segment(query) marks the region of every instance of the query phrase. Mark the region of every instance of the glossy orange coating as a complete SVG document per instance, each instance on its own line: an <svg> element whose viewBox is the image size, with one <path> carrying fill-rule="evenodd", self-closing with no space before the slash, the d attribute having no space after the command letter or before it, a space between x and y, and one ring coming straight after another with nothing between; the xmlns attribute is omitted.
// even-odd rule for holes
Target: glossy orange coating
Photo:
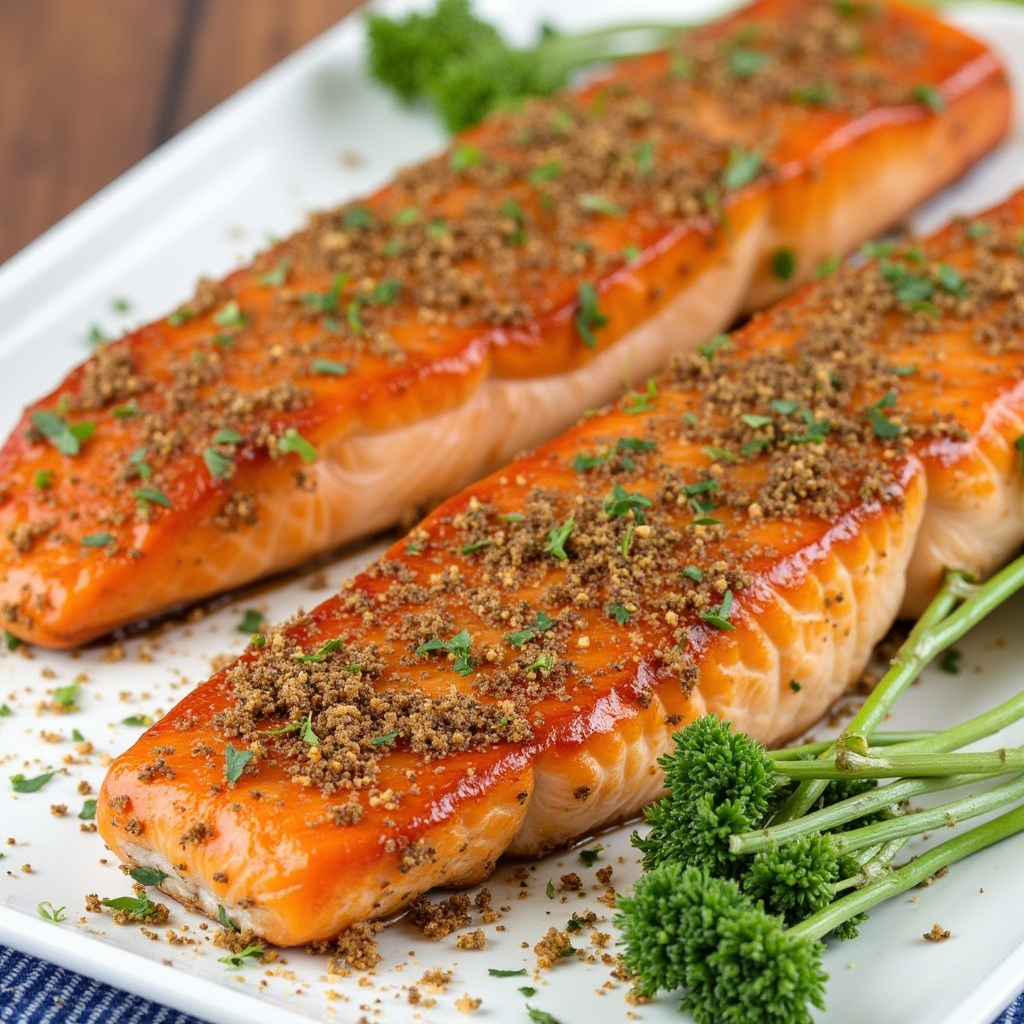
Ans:
<svg viewBox="0 0 1024 1024"><path fill-rule="evenodd" d="M700 145L763 157L764 171L732 190L719 187L720 165L711 167L706 207L685 215L659 213L660 192L636 199L624 216L592 216L579 235L603 260L578 271L543 265L515 277L528 318L495 325L476 315L425 314L419 305L430 282L411 275L386 313L389 352L373 352L346 319L353 289L392 272L379 259L346 281L333 325L309 312L339 280L332 260L359 232L343 228L346 206L204 291L187 323L162 318L112 343L101 357L125 370L111 394L95 396L96 359L72 372L56 390L30 406L0 452L0 611L4 628L26 641L62 648L281 569L397 521L565 427L584 409L611 400L626 374L638 381L661 366L670 352L686 350L810 277L821 259L850 249L956 177L1004 136L1011 103L1005 72L992 51L918 8L871 5L838 29L850 36L849 52L828 65L829 82L854 73L884 84L887 99L857 109L770 99L749 119L733 107L756 82L714 88L671 78L669 54L621 63L609 77L557 102L581 120L603 103L636 102L666 167L687 168L696 144L666 133L683 110ZM382 225L415 208L423 174L444 173L460 148L525 172L515 115L500 115L460 139L453 150L367 199L361 207ZM556 228L535 185L513 176L496 193L485 179L457 174L422 210L456 224L483 204L512 199L542 248L555 244ZM763 0L694 34L695 43L730 55L734 41L834 16L817 0ZM63 454L30 426L40 411L95 427L77 455ZM592 283L606 322L586 345L576 324L579 284ZM477 254L458 265L481 288L503 287L501 265ZM220 399L227 388L242 404L274 385L293 388L292 401L235 414L236 400ZM316 449L314 463L277 446L292 429ZM232 476L214 477L203 460L211 445L232 461ZM342 377L311 372L311 357L346 366ZM794 257L791 275L772 270L780 251ZM882 62L894 39L902 49L895 64ZM241 435L240 442L218 443L225 426ZM140 479L136 458L148 463L151 476Z"/></svg>
<svg viewBox="0 0 1024 1024"><path fill-rule="evenodd" d="M956 299L932 310L886 305L860 354L885 361L894 399L854 376L842 399L855 418L885 413L864 459L843 470L846 449L831 434L802 450L838 466L836 512L762 512L749 496L712 512L722 523L704 557L749 573L722 628L693 610L663 611L662 594L642 592L625 625L610 616L608 587L634 561L675 590L700 530L687 503L664 496L665 481L720 481L720 491L756 495L778 466L765 456L725 461L682 427L708 401L708 380L741 387L764 361L802 366L804 337L843 316L843 295L889 295L887 263L849 269L787 301L732 335L729 362L702 383L673 370L657 380L649 392L633 394L444 503L410 536L288 630L307 651L333 637L379 644L385 665L378 685L440 695L454 686L492 702L485 685L509 651L503 617L485 609L488 587L498 592L498 609L547 609L564 628L565 691L529 699L530 738L430 760L414 756L401 740L384 755L372 790L326 794L287 775L287 763L257 756L253 771L228 788L224 776L225 736L211 719L232 702L226 669L198 688L113 763L99 797L97 821L103 838L118 857L169 872L164 888L215 915L218 903L274 943L293 944L331 936L357 920L396 914L430 886L472 883L486 876L501 853L540 854L635 813L662 789L657 761L678 725L711 711L768 744L793 736L810 726L858 676L905 600L917 606L935 590L935 564L964 566L984 577L1024 540L1019 440L1024 434L1024 200L1024 191L974 224L957 223L919 247L897 250L893 263L936 277ZM649 522L621 530L609 547L606 576L566 595L561 582L602 534L585 535L566 560L536 555L518 575L502 580L500 563L465 549L465 522L485 509L494 545L505 545L534 494L555 505L554 523L604 499L614 481L653 500ZM466 680L438 657L412 657L396 626L438 611L472 635L475 666ZM657 446L639 466L605 477L573 465L579 454L606 451L612 439L646 437ZM825 383L859 352L825 347L829 361L800 372ZM329 821L330 807L359 800L366 816L342 827ZM670 663L680 627L693 675ZM423 588L389 606L389 594L410 581ZM675 549L648 548L665 531L678 530ZM905 445L890 439L890 414L909 431ZM877 466L888 468L883 490L864 490ZM401 856L410 847L428 852L411 867ZM200 843L186 838L197 823L208 826ZM258 664L262 651L252 648L240 661ZM988 250L980 239L999 236L1002 248ZM163 768L155 775L143 771L159 755Z"/></svg>

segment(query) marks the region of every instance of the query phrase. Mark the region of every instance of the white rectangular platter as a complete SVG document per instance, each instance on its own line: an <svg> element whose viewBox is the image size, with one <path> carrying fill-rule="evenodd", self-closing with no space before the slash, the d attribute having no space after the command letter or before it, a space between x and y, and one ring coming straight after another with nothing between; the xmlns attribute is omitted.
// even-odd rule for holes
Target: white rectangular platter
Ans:
<svg viewBox="0 0 1024 1024"><path fill-rule="evenodd" d="M538 974L532 947L548 928L592 909L601 932L613 931L599 868L612 867L614 887L626 890L638 872L626 827L584 845L602 848L595 864L586 864L575 850L528 865L503 865L489 884L501 920L485 926L486 949L459 950L454 936L432 943L401 921L381 934L382 961L372 976L329 976L324 958L286 950L275 964L227 969L211 939L216 927L174 905L168 927L186 943L170 943L162 927L155 939L85 910L85 894L128 895L131 887L78 812L102 779L105 763L140 734L125 718L160 715L211 670L212 660L241 652L247 638L237 627L249 607L276 621L317 602L380 548L372 545L148 631L72 654L22 651L0 655L0 703L12 712L0 718L0 776L59 771L43 791L25 796L0 788L0 941L220 1024L367 1020L443 1022L469 1011L479 1020L526 1020L529 1005L563 1022L633 1018L657 1024L680 1020L671 996L640 1007L627 1002L629 986L614 977L608 962L615 941L600 949L588 928L579 933L580 956ZM110 334L173 309L200 274L220 275L276 235L294 229L309 211L365 192L387 180L395 168L440 148L444 135L428 115L399 108L363 75L361 20L349 19L197 123L0 269L0 430L7 432L25 403L49 389L85 354L92 325ZM941 882L877 910L856 942L831 946L825 962L831 977L823 1024L987 1024L1024 986L1024 841L1021 837L959 865ZM1022 600L993 617L962 645L962 670L955 676L932 670L901 704L893 725L923 727L950 723L1000 701L1022 685ZM703 16L720 3L594 0L585 5L545 5L542 0L479 4L479 9L523 39L548 15L567 27L650 15L662 19ZM922 229L990 205L1024 183L1024 115L1019 114L1013 140L918 217ZM977 3L954 8L953 16L1001 48L1024 96L1024 11ZM78 683L76 712L60 716L47 709L56 689ZM43 920L36 909L41 902L66 909L60 925ZM432 967L451 971L451 981L436 988L420 981ZM953 932L945 944L921 940L935 921ZM561 892L561 875L579 873L583 889ZM526 976L497 979L487 971L523 968ZM115 313L116 299L128 299L130 312Z"/></svg>

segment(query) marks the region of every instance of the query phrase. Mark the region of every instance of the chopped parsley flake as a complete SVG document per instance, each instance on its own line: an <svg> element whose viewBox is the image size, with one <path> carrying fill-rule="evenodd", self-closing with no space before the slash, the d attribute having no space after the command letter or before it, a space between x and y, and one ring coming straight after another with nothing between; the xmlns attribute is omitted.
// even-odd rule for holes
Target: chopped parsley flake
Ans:
<svg viewBox="0 0 1024 1024"><path fill-rule="evenodd" d="M42 918L53 923L59 923L65 920L65 906L55 908L50 901L42 901L37 906L37 911Z"/></svg>
<svg viewBox="0 0 1024 1024"><path fill-rule="evenodd" d="M643 525L646 521L644 510L650 508L652 504L651 500L644 495L634 492L628 492L619 484L615 484L613 489L604 501L604 511L611 518L617 518L632 513L634 522Z"/></svg>
<svg viewBox="0 0 1024 1024"><path fill-rule="evenodd" d="M134 727L140 727L144 728L153 724L153 718L148 715L132 715L122 719L122 724Z"/></svg>
<svg viewBox="0 0 1024 1024"><path fill-rule="evenodd" d="M337 312L341 291L348 279L348 274L338 274L333 280L330 288L324 293L306 293L302 299L304 306L311 311L317 311L324 314L332 314Z"/></svg>
<svg viewBox="0 0 1024 1024"><path fill-rule="evenodd" d="M226 328L235 327L243 327L247 322L247 318L242 312L237 300L230 300L213 316L213 320L218 326Z"/></svg>
<svg viewBox="0 0 1024 1024"><path fill-rule="evenodd" d="M947 104L944 96L937 88L929 84L918 84L911 89L910 98L915 102L921 104L936 113L942 113L946 108Z"/></svg>
<svg viewBox="0 0 1024 1024"><path fill-rule="evenodd" d="M238 932L240 929L238 925L228 914L223 905L218 904L218 921L222 927L230 931Z"/></svg>
<svg viewBox="0 0 1024 1024"><path fill-rule="evenodd" d="M886 416L883 410L895 404L896 396L894 392L890 392L867 410L867 417L876 437L883 440L889 440L898 437L901 432L901 427Z"/></svg>
<svg viewBox="0 0 1024 1024"><path fill-rule="evenodd" d="M152 504L156 504L166 508L172 508L172 502L163 492L158 489L150 487L138 489L134 491L134 496L139 503L145 505Z"/></svg>
<svg viewBox="0 0 1024 1024"><path fill-rule="evenodd" d="M159 869L146 866L139 866L129 870L129 876L138 883L145 886L153 886L159 884L168 877L167 873Z"/></svg>
<svg viewBox="0 0 1024 1024"><path fill-rule="evenodd" d="M814 84L796 88L791 94L790 98L794 102L810 106L825 106L834 102L836 98L833 87L827 84Z"/></svg>
<svg viewBox="0 0 1024 1024"><path fill-rule="evenodd" d="M722 178L722 183L727 191L738 191L755 180L762 170L764 162L761 154L755 151L747 151L737 148L732 148Z"/></svg>
<svg viewBox="0 0 1024 1024"><path fill-rule="evenodd" d="M528 1017L532 1024L559 1024L558 1020L548 1012L532 1007L527 1004L526 1007ZM525 994L533 995L535 990L530 988L528 992L524 989L519 990Z"/></svg>
<svg viewBox="0 0 1024 1024"><path fill-rule="evenodd" d="M655 148L652 139L644 139L633 148L632 153L639 174L643 177L649 177L654 168L655 158Z"/></svg>
<svg viewBox="0 0 1024 1024"><path fill-rule="evenodd" d="M169 315L167 319L169 326L178 327L183 325L193 317L193 313L189 310L185 308L180 308Z"/></svg>
<svg viewBox="0 0 1024 1024"><path fill-rule="evenodd" d="M106 547L114 542L114 537L107 531L97 533L84 536L81 538L80 543L83 547Z"/></svg>
<svg viewBox="0 0 1024 1024"><path fill-rule="evenodd" d="M79 687L77 683L72 683L65 686L56 688L54 692L54 702L66 710L77 710L76 703L79 692Z"/></svg>
<svg viewBox="0 0 1024 1024"><path fill-rule="evenodd" d="M587 211L615 218L622 217L625 212L622 207L612 202L605 197L598 194L584 193L578 197L577 203L580 208Z"/></svg>
<svg viewBox="0 0 1024 1024"><path fill-rule="evenodd" d="M771 267L773 275L779 280L786 282L792 279L796 269L796 256L793 250L788 248L780 248L771 255Z"/></svg>
<svg viewBox="0 0 1024 1024"><path fill-rule="evenodd" d="M344 648L346 642L344 638L336 637L324 642L314 653L310 654L296 655L294 659L304 662L322 662L332 653Z"/></svg>
<svg viewBox="0 0 1024 1024"><path fill-rule="evenodd" d="M508 634L504 638L507 643L516 648L520 647L540 633L548 631L555 625L555 621L544 612L540 611L535 614L534 620L530 627Z"/></svg>
<svg viewBox="0 0 1024 1024"><path fill-rule="evenodd" d="M247 749L237 749L228 741L225 750L225 777L229 785L234 785L242 775L244 769L254 755L252 751Z"/></svg>
<svg viewBox="0 0 1024 1024"><path fill-rule="evenodd" d="M950 674L959 674L961 666L962 652L955 648L949 648L943 652L938 661L938 666L941 671Z"/></svg>
<svg viewBox="0 0 1024 1024"><path fill-rule="evenodd" d="M452 170L461 173L480 165L483 159L483 154L476 146L464 142L453 149L449 158L449 165Z"/></svg>
<svg viewBox="0 0 1024 1024"><path fill-rule="evenodd" d="M837 253L833 253L823 259L816 268L812 276L815 281L823 280L834 274L841 264L842 259L841 255Z"/></svg>
<svg viewBox="0 0 1024 1024"><path fill-rule="evenodd" d="M314 375L331 376L344 376L348 374L351 368L348 364L331 360L318 358L312 360L310 366L310 370Z"/></svg>
<svg viewBox="0 0 1024 1024"><path fill-rule="evenodd" d="M540 654L532 663L525 668L524 672L540 671L543 675L547 675L554 666L554 657L550 654L545 652Z"/></svg>
<svg viewBox="0 0 1024 1024"><path fill-rule="evenodd" d="M264 947L260 944L252 944L237 952L222 957L217 961L223 963L230 967L239 968L244 967L249 960L263 957Z"/></svg>
<svg viewBox="0 0 1024 1024"><path fill-rule="evenodd" d="M370 741L371 745L377 746L391 744L397 739L400 734L400 730L396 728L388 732L373 738Z"/></svg>
<svg viewBox="0 0 1024 1024"><path fill-rule="evenodd" d="M317 452L314 446L308 441L294 428L287 428L277 443L278 453L287 454L293 453L299 455L303 463L309 464L315 462L317 458Z"/></svg>
<svg viewBox="0 0 1024 1024"><path fill-rule="evenodd" d="M647 380L645 391L642 393L632 390L627 393L621 406L622 412L627 415L636 415L653 410L658 391L655 379L652 377Z"/></svg>
<svg viewBox="0 0 1024 1024"><path fill-rule="evenodd" d="M729 54L728 67L729 73L733 78L741 80L750 78L770 63L773 58L768 54L739 46L735 46Z"/></svg>
<svg viewBox="0 0 1024 1024"><path fill-rule="evenodd" d="M42 490L48 489L51 487L54 475L53 470L39 470L34 474L33 481L33 487Z"/></svg>
<svg viewBox="0 0 1024 1024"><path fill-rule="evenodd" d="M112 410L114 417L118 419L128 419L140 414L141 410L136 400L132 401L123 405L115 406Z"/></svg>
<svg viewBox="0 0 1024 1024"><path fill-rule="evenodd" d="M244 634L251 634L259 632L264 621L264 614L257 609L249 608L244 611L243 616L236 627L237 631Z"/></svg>
<svg viewBox="0 0 1024 1024"><path fill-rule="evenodd" d="M145 896L140 897L126 897L108 898L101 900L101 904L136 920L145 920L153 916L158 910L157 905Z"/></svg>
<svg viewBox="0 0 1024 1024"><path fill-rule="evenodd" d="M569 557L565 551L564 546L575 526L574 519L571 517L560 525L550 529L542 551L560 560L565 560Z"/></svg>
<svg viewBox="0 0 1024 1024"><path fill-rule="evenodd" d="M531 184L536 185L542 184L558 180L562 174L561 164L557 162L553 161L535 166L528 174L528 180Z"/></svg>
<svg viewBox="0 0 1024 1024"><path fill-rule="evenodd" d="M630 614L627 608L621 604L614 603L608 605L607 610L608 616L616 621L619 625L623 625L628 621Z"/></svg>
<svg viewBox="0 0 1024 1024"><path fill-rule="evenodd" d="M427 654L438 651L443 651L453 656L452 669L464 677L472 674L474 663L471 656L472 639L468 631L462 630L446 641L436 637L420 645L414 652L418 655Z"/></svg>
<svg viewBox="0 0 1024 1024"><path fill-rule="evenodd" d="M75 456L80 453L82 443L90 438L95 433L95 424L91 422L82 422L69 425L62 415L46 410L37 410L31 414L30 420L36 431L49 441L64 455Z"/></svg>
<svg viewBox="0 0 1024 1024"><path fill-rule="evenodd" d="M508 969L503 969L489 968L488 971L489 976L502 978L509 977L525 976L528 973L526 968L522 968L514 970Z"/></svg>
<svg viewBox="0 0 1024 1024"><path fill-rule="evenodd" d="M14 774L9 777L14 792L23 794L34 793L42 789L52 778L56 773L56 771L51 771L29 779L21 773Z"/></svg>
<svg viewBox="0 0 1024 1024"><path fill-rule="evenodd" d="M291 262L288 258L280 260L273 269L261 275L258 280L259 286L263 288L281 287L287 282L291 266Z"/></svg>
<svg viewBox="0 0 1024 1024"><path fill-rule="evenodd" d="M346 210L341 219L342 226L347 229L366 229L372 227L376 222L376 218L370 209L363 205L356 205Z"/></svg>
<svg viewBox="0 0 1024 1024"><path fill-rule="evenodd" d="M598 847L581 849L579 853L580 860L587 866L593 866L598 860L603 847L599 846Z"/></svg>
<svg viewBox="0 0 1024 1024"><path fill-rule="evenodd" d="M698 348L699 353L707 359L711 361L718 352L728 347L732 341L729 335L722 333L715 336L708 342L700 345Z"/></svg>
<svg viewBox="0 0 1024 1024"><path fill-rule="evenodd" d="M719 607L700 612L701 619L721 630L734 631L736 626L729 621L733 606L733 597L731 589L726 591Z"/></svg>
<svg viewBox="0 0 1024 1024"><path fill-rule="evenodd" d="M204 449L203 454L204 461L209 472L216 479L224 479L230 477L234 470L234 461L213 447L209 446Z"/></svg>
<svg viewBox="0 0 1024 1024"><path fill-rule="evenodd" d="M594 332L606 326L609 322L609 317L600 310L596 289L589 283L581 283L577 289L578 305L573 322L579 337L588 348L595 348L597 343Z"/></svg>

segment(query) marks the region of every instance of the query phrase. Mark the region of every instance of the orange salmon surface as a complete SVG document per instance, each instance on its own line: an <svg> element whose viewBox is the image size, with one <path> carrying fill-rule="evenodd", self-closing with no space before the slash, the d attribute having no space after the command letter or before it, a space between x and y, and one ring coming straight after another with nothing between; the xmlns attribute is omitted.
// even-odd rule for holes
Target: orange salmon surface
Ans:
<svg viewBox="0 0 1024 1024"><path fill-rule="evenodd" d="M26 412L0 453L0 616L4 628L25 641L61 648L285 568L394 523L567 427L584 409L601 405L733 322L737 316L773 301L952 181L1007 133L1011 98L1003 67L987 47L922 11L897 5L762 0L737 14L685 35L674 50L623 63L584 90L497 115L436 158L405 170L374 196L314 216L306 228L221 281L202 281L193 297L169 315L105 346Z"/></svg>
<svg viewBox="0 0 1024 1024"><path fill-rule="evenodd" d="M162 888L216 916L218 907L272 942L291 945L334 936L357 921L399 913L431 886L469 884L485 878L503 853L540 854L635 814L663 789L657 760L681 725L712 711L767 744L793 737L817 720L856 679L898 613L919 609L936 589L943 565L989 574L1024 540L1021 475L1024 426L1024 197L1024 192L985 216L955 223L927 243L873 244L862 259L687 357L558 438L452 498L324 604L253 641L246 653L187 697L112 765L98 801L99 830L117 857L167 872Z"/></svg>

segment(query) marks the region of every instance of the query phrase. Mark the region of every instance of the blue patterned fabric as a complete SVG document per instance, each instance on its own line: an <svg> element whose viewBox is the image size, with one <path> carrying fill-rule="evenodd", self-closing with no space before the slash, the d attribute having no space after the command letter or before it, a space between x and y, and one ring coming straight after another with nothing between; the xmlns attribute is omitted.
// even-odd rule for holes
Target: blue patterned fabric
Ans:
<svg viewBox="0 0 1024 1024"><path fill-rule="evenodd" d="M196 1018L172 1010L0 945L0 1024L204 1024ZM1024 1024L1024 994L1023 994L992 1024Z"/></svg>
<svg viewBox="0 0 1024 1024"><path fill-rule="evenodd" d="M0 946L0 1024L204 1024L196 1018L167 1008L19 952Z"/></svg>

